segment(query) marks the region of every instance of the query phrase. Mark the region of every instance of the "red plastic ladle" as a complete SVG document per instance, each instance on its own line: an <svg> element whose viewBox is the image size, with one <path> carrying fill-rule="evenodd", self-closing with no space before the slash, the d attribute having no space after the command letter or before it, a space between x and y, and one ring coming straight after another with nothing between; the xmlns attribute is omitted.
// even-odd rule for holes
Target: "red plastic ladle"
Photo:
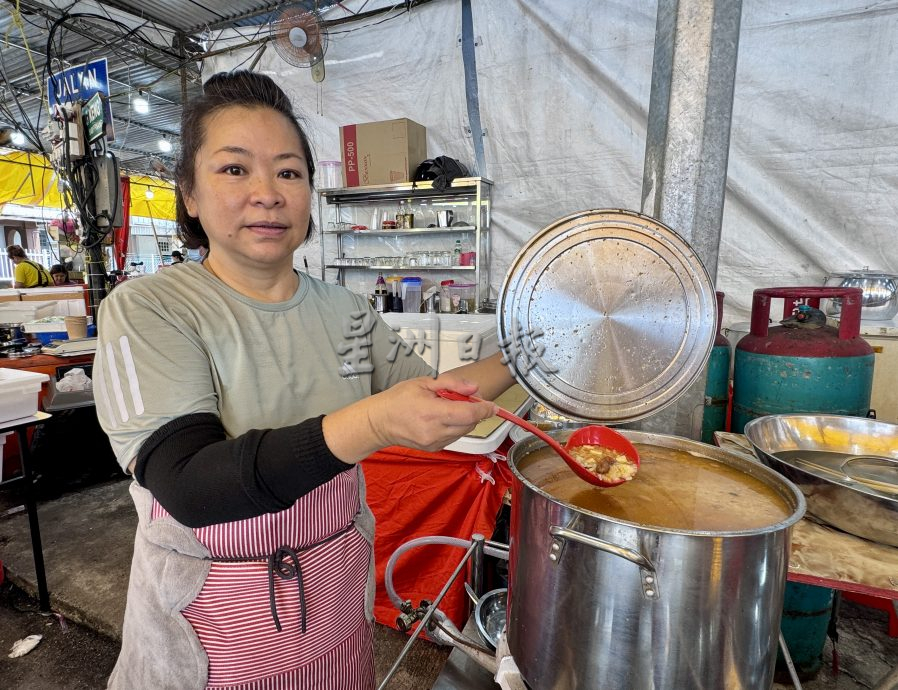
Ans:
<svg viewBox="0 0 898 690"><path fill-rule="evenodd" d="M596 425L587 426L576 430L569 438L565 446L531 423L504 409L499 406L497 414L504 419L508 420L540 438L558 453L571 469L583 480L594 485L604 487L615 487L629 480L623 479L613 481L604 479L584 467L569 453L568 449L584 445L600 445L617 451L625 455L630 462L639 467L639 455L632 443L621 434L607 427ZM437 391L437 395L446 399L455 401L484 402L478 398L443 389Z"/></svg>

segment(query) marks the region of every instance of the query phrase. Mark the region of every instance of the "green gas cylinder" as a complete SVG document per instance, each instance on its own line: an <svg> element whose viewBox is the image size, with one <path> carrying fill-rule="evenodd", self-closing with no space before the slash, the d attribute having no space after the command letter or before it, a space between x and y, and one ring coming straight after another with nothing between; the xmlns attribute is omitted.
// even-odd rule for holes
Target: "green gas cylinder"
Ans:
<svg viewBox="0 0 898 690"><path fill-rule="evenodd" d="M717 332L714 345L711 351L706 369L706 376L705 397L701 441L713 445L715 431L722 431L726 429L726 415L728 403L731 350L729 340L722 334L722 314L724 293L717 290Z"/></svg>
<svg viewBox="0 0 898 690"><path fill-rule="evenodd" d="M732 431L741 433L749 420L765 415L797 413L817 413L866 416L870 406L874 360L873 348L859 336L862 295L861 288L806 287L765 288L754 292L750 333L741 339L735 348ZM787 582L781 629L800 679L807 680L817 674L822 665L823 650L832 610L833 589ZM839 299L843 305L839 329L826 325L826 317L819 308L821 298ZM768 327L771 302L773 298L784 299L783 320L775 327ZM778 676L783 670L781 656L777 668Z"/></svg>

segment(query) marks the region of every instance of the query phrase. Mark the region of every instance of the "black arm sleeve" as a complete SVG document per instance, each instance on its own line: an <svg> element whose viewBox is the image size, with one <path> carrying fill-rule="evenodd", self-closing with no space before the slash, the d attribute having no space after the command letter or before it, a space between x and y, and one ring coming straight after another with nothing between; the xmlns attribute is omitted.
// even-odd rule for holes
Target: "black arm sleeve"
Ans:
<svg viewBox="0 0 898 690"><path fill-rule="evenodd" d="M143 445L138 453L134 475L139 484L149 490L170 515L183 524L193 528L250 518L288 508L299 498L354 466L341 462L328 448L323 437L322 416L304 421L296 425L272 430L251 430L234 439L227 439L221 421L214 414L202 413L177 418L158 429Z"/></svg>

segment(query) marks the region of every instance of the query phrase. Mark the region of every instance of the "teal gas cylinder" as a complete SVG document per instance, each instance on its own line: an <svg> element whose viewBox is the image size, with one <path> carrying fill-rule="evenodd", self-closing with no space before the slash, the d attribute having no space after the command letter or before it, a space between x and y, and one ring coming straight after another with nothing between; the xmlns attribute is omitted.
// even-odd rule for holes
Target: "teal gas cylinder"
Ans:
<svg viewBox="0 0 898 690"><path fill-rule="evenodd" d="M754 294L750 333L741 339L735 348L732 431L741 433L748 421L759 416L803 412L866 416L870 406L874 360L873 348L859 336L862 290L857 288L789 287L756 290ZM823 651L832 610L833 589L787 582L781 626L783 636L800 679L809 680L822 666ZM841 299L842 315L838 329L825 325L825 315L819 310L820 298ZM785 300L782 326L769 327L770 300L774 298ZM781 655L777 667L777 674L786 671ZM796 315L792 316L793 306L800 302Z"/></svg>
<svg viewBox="0 0 898 690"><path fill-rule="evenodd" d="M750 333L740 340L735 350L732 430L740 434L749 420L765 415L806 412L866 416L869 411L873 377L874 355L872 348L860 335L861 288L791 287L755 290ZM825 325L825 316L818 309L822 297L842 299L842 315L838 329ZM768 328L771 298L781 298L785 300L784 325ZM805 301L797 315L790 316L795 302Z"/></svg>
<svg viewBox="0 0 898 690"><path fill-rule="evenodd" d="M728 402L731 350L729 341L722 333L722 315L724 292L717 291L717 334L706 368L706 375L705 398L701 439L703 443L714 444L714 431L722 431L726 429L726 414Z"/></svg>
<svg viewBox="0 0 898 690"><path fill-rule="evenodd" d="M787 582L781 622L781 629L800 681L811 680L822 667L823 653L834 601L834 589L791 582ZM788 670L780 648L776 664L776 678L778 682L789 683Z"/></svg>

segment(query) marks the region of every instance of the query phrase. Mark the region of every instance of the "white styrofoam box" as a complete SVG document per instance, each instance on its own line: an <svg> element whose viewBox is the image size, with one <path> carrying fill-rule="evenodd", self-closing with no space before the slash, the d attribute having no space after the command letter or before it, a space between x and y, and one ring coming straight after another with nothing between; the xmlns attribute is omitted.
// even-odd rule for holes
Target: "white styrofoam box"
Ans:
<svg viewBox="0 0 898 690"><path fill-rule="evenodd" d="M41 373L21 370L2 368L0 372L0 424L4 424L9 421L32 416L37 412L39 393L44 382L49 380L49 375Z"/></svg>
<svg viewBox="0 0 898 690"><path fill-rule="evenodd" d="M0 323L22 323L35 320L49 316L54 315L57 302L12 302L0 303Z"/></svg>
<svg viewBox="0 0 898 690"><path fill-rule="evenodd" d="M85 315L86 311L83 299L62 299L58 300L33 300L23 301L17 304L36 305L45 309L50 308L49 315L62 316L68 316Z"/></svg>
<svg viewBox="0 0 898 690"><path fill-rule="evenodd" d="M438 344L437 372L442 373L478 359L483 359L498 352L497 319L496 314L471 314L465 315L426 313L407 313L389 312L382 315L387 324L392 328L410 345L417 343L415 350L426 361L433 365L433 346ZM420 345L424 332L423 343L430 343L422 355Z"/></svg>
<svg viewBox="0 0 898 690"><path fill-rule="evenodd" d="M409 344L420 343L422 330L426 342L433 342L437 331L439 347L437 371L442 373L473 361L461 357L476 354L468 351L466 342L479 341L475 359L483 359L498 352L498 323L496 314L435 314L395 313L389 312L381 315L390 327L398 330L401 337ZM505 438L513 424L505 421L494 432L485 437L465 436L448 445L445 450L471 454L485 454L494 451ZM432 363L433 350L429 348L421 355L424 360ZM532 402L529 398L518 411L523 414ZM421 353L420 348L416 348L416 352Z"/></svg>
<svg viewBox="0 0 898 690"><path fill-rule="evenodd" d="M20 293L22 302L35 302L39 304L54 303L53 315L65 316L86 315L86 310L84 299L83 286L59 286L55 287L22 289Z"/></svg>
<svg viewBox="0 0 898 690"><path fill-rule="evenodd" d="M470 454L484 455L495 451L512 431L521 429L510 421L505 420L491 433L482 437L467 435L462 437L445 447L446 450ZM526 414L534 402L532 398L524 395L523 402L515 409L510 411L520 417ZM501 406L505 406L500 396L497 401Z"/></svg>

